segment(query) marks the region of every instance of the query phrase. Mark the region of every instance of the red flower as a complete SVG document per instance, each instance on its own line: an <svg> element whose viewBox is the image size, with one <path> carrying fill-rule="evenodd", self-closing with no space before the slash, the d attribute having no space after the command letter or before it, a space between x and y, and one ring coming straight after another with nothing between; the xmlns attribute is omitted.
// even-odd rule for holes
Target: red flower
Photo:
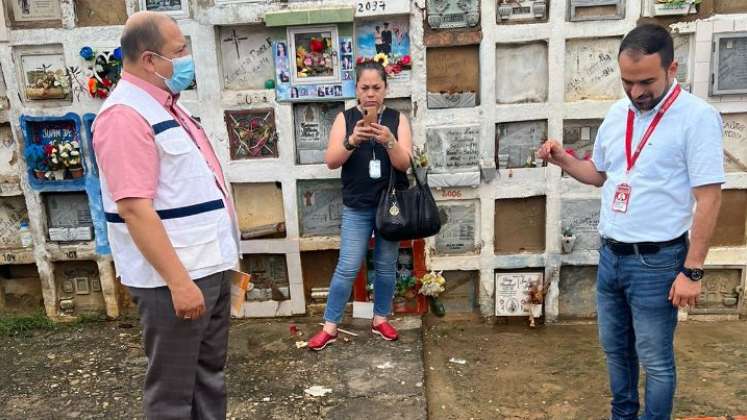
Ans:
<svg viewBox="0 0 747 420"><path fill-rule="evenodd" d="M408 55L406 55L401 58L400 63L404 66L410 65L411 63L411 57Z"/></svg>
<svg viewBox="0 0 747 420"><path fill-rule="evenodd" d="M358 56L356 60L356 64L362 64L365 60L366 59L362 56Z"/></svg>
<svg viewBox="0 0 747 420"><path fill-rule="evenodd" d="M402 66L398 63L393 65L392 66L392 70L393 74L399 74L402 70Z"/></svg>
<svg viewBox="0 0 747 420"><path fill-rule="evenodd" d="M113 84L109 79L105 78L101 82L103 86L108 88L112 86Z"/></svg>
<svg viewBox="0 0 747 420"><path fill-rule="evenodd" d="M44 145L44 151L47 156L51 155L52 153L53 146L51 144L48 144Z"/></svg>
<svg viewBox="0 0 747 420"><path fill-rule="evenodd" d="M98 97L103 99L107 97L108 95L108 91L104 89L98 89L96 93L96 94Z"/></svg>
<svg viewBox="0 0 747 420"><path fill-rule="evenodd" d="M319 53L323 52L324 47L324 43L320 40L314 38L313 37L309 43L310 50L313 52Z"/></svg>

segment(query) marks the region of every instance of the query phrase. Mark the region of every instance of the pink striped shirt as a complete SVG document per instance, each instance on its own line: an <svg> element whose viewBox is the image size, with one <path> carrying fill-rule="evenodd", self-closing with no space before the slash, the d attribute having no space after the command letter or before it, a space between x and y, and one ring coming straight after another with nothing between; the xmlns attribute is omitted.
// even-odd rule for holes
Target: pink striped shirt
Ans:
<svg viewBox="0 0 747 420"><path fill-rule="evenodd" d="M159 159L154 133L149 123L135 110L125 105L114 105L101 113L97 118L93 139L93 145L100 170L114 201L118 201L125 198L154 198L159 180ZM208 165L215 175L218 184L224 195L230 214L234 215L233 207L219 161L205 132L197 122L175 104L179 97L127 72L123 72L122 78L144 90L156 100L187 132L199 148Z"/></svg>

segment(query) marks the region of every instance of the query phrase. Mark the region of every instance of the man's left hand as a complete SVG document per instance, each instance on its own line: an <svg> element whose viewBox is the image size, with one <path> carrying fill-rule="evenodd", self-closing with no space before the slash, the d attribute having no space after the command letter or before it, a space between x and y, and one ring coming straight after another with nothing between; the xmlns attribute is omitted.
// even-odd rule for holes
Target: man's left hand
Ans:
<svg viewBox="0 0 747 420"><path fill-rule="evenodd" d="M689 306L693 307L697 304L701 289L701 282L689 279L684 273L679 273L676 278L670 290L668 299L672 302L672 305L679 308L683 308Z"/></svg>

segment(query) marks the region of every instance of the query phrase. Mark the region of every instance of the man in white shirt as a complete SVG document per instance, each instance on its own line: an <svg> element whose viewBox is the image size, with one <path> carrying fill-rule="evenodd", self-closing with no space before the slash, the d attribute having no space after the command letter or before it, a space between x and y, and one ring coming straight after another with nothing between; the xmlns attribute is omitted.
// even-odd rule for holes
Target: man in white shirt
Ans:
<svg viewBox="0 0 747 420"><path fill-rule="evenodd" d="M657 25L640 25L625 36L621 44L618 57L623 86L627 96L612 106L598 132L591 161L578 160L565 153L559 142L549 140L539 150L540 156L556 165L581 182L602 188L599 230L602 237L597 283L597 304L599 337L606 355L612 396L611 419L637 419L640 407L638 393L639 361L646 373L645 410L642 419L667 419L671 417L676 378L673 341L678 309L695 305L700 294L704 263L720 206L721 185L724 181L721 117L715 109L702 100L681 89L676 80L677 62L673 60L673 41L667 30Z"/></svg>

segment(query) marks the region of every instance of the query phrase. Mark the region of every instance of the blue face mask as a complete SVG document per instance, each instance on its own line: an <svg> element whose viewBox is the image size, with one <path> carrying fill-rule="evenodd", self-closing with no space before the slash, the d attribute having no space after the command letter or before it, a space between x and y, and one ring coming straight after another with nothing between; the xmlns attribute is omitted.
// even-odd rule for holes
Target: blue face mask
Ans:
<svg viewBox="0 0 747 420"><path fill-rule="evenodd" d="M173 70L171 78L167 78L156 72L156 74L164 80L167 87L174 94L178 94L189 87L193 83L195 75L194 62L191 55L184 56L171 59L162 56L156 53L154 54L163 59L171 62Z"/></svg>

